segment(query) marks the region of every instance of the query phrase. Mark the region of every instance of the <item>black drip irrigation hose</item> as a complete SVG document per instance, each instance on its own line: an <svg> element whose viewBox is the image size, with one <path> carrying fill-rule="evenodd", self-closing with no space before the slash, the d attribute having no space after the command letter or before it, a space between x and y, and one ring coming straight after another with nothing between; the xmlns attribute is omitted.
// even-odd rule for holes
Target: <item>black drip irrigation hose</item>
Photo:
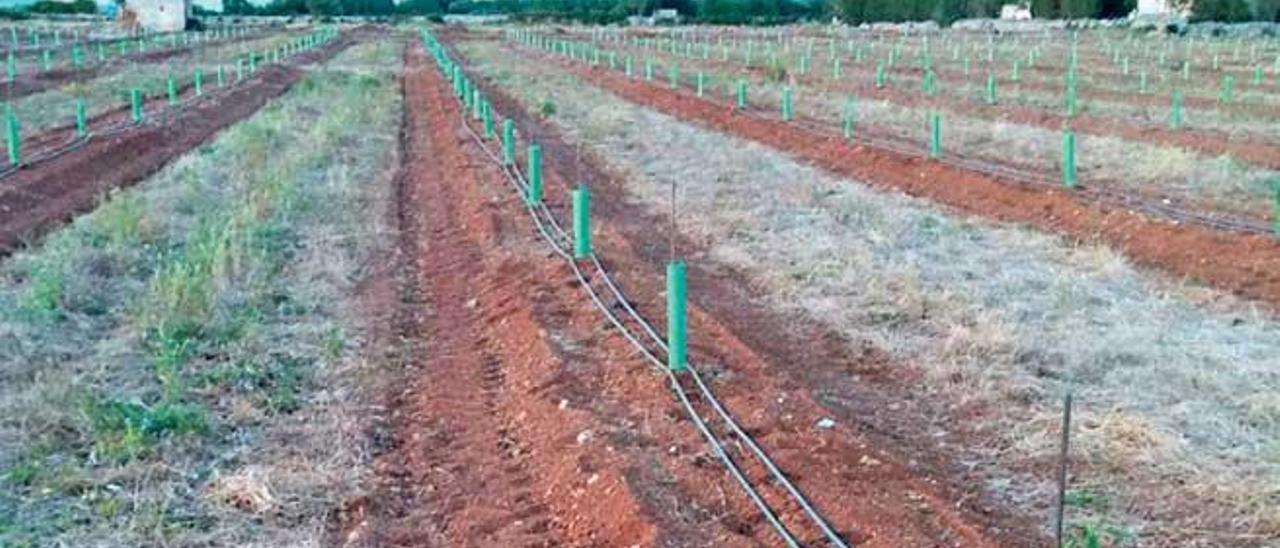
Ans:
<svg viewBox="0 0 1280 548"><path fill-rule="evenodd" d="M1260 236L1274 235L1277 229L1266 223L1231 215L1214 215L1168 203L1162 199L1152 199L1110 189L1079 183L1075 189L1068 192L1087 200L1115 208L1131 210L1176 223L1196 225L1218 230ZM1044 189L1064 189L1058 181L1041 175L1036 171L1006 165L979 158L952 153L932 160L951 167L988 176L997 181L1021 184ZM849 141L893 154L909 157L928 157L928 151L922 146L899 139L868 136L860 132ZM797 117L791 121L811 132L830 137L844 139L843 133L829 123ZM778 121L764 112L770 112L762 107L750 106L744 110L732 105L737 112L760 121ZM678 83L678 89L666 89L685 98L692 98L723 106L723 102L708 96L698 97L684 88L685 83ZM517 46L537 52L547 53L519 42L508 40ZM553 56L563 59L563 55L552 52Z"/></svg>
<svg viewBox="0 0 1280 548"><path fill-rule="evenodd" d="M571 239L544 203L536 207L521 198L541 236L570 267L595 306L622 335L656 368L665 374L688 415L713 451L788 547L798 548L801 544L776 514L725 448L724 443L711 429L692 403L689 392L680 382L677 376L658 355L667 353L668 346L648 321L639 314L594 252L589 256L592 266L615 300L658 348L656 352L644 344L605 303L599 291L594 287L578 263L566 249ZM775 482L783 486L791 499L799 505L807 516L822 532L832 547L847 548L851 545L841 537L777 466L769 456L737 423L716 397L692 363L688 363L687 368L696 386L699 399L707 403L737 439L746 444L755 457L768 471ZM500 169L517 194L522 197L528 192L528 182L516 166L505 164L485 143L484 139L468 124L464 115L460 123L476 144Z"/></svg>

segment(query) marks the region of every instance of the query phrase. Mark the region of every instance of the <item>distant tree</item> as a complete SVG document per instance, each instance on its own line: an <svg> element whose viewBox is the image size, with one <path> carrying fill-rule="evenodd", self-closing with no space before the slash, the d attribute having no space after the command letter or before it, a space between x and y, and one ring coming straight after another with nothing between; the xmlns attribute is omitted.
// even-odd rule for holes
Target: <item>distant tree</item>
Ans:
<svg viewBox="0 0 1280 548"><path fill-rule="evenodd" d="M966 3L965 16L973 18L986 18L998 16L1001 7L1003 3L1001 0L968 0Z"/></svg>
<svg viewBox="0 0 1280 548"><path fill-rule="evenodd" d="M1261 21L1275 21L1280 22L1280 0L1253 0L1252 7L1252 14L1255 19Z"/></svg>
<svg viewBox="0 0 1280 548"><path fill-rule="evenodd" d="M1137 0L1101 0L1098 17L1103 18L1121 18L1126 16L1133 12L1136 8Z"/></svg>
<svg viewBox="0 0 1280 548"><path fill-rule="evenodd" d="M316 16L332 16L340 14L342 7L339 0L305 0L306 11L310 14Z"/></svg>
<svg viewBox="0 0 1280 548"><path fill-rule="evenodd" d="M71 2L64 2L49 0L42 0L31 5L28 9L29 13L48 14L92 14L97 13L97 3L93 0L75 0Z"/></svg>
<svg viewBox="0 0 1280 548"><path fill-rule="evenodd" d="M396 12L400 14L409 15L427 15L440 14L444 12L440 4L437 0L405 0L396 5Z"/></svg>
<svg viewBox="0 0 1280 548"><path fill-rule="evenodd" d="M1239 22L1249 20L1251 16L1249 7L1244 0L1197 0L1193 6L1193 19L1203 21Z"/></svg>
<svg viewBox="0 0 1280 548"><path fill-rule="evenodd" d="M1073 19L1080 18L1093 18L1098 17L1101 12L1101 5L1099 0L1061 0L1059 6L1059 13L1060 17Z"/></svg>

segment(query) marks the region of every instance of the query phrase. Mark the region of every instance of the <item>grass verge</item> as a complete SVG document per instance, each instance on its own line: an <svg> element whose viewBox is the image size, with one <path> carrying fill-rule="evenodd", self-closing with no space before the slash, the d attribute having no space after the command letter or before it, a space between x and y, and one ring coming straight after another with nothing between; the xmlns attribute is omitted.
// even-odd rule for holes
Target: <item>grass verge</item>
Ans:
<svg viewBox="0 0 1280 548"><path fill-rule="evenodd" d="M327 65L318 66L289 93L142 184L111 196L97 209L0 268L0 546L91 545L315 545L336 502L360 489L365 454L361 407L370 401L368 369L377 365L364 358L355 294L373 259L393 244L386 223L400 111L398 43L356 45ZM343 67L368 67L356 74Z"/></svg>

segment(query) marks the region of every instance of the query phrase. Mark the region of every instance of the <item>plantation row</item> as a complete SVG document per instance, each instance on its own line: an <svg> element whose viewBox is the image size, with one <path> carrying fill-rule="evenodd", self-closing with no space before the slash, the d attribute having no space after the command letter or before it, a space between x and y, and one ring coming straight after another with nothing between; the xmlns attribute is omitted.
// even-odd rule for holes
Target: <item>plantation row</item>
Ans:
<svg viewBox="0 0 1280 548"><path fill-rule="evenodd" d="M991 34L984 41L968 34L890 38L876 34L860 34L849 38L782 35L747 36L682 34L657 38L596 30L579 33L594 44L613 44L690 60L717 61L735 64L745 70L761 69L779 80L790 78L819 83L839 82L847 76L864 76L873 81L877 89L915 90L929 98L945 96L992 105L1002 100L1072 117L1091 107L1101 114L1118 114L1143 119L1152 117L1146 108L1163 101L1172 127L1181 127L1183 105L1213 111L1217 117L1239 112L1261 113L1272 122L1280 119L1280 53L1270 44L1250 43L1244 55L1238 42L1228 58L1240 60L1239 66L1226 66L1220 44L1191 40L1147 44L1101 35L1091 49L1081 52L1079 33L1073 33L1064 52L1057 36L1047 35L1029 39L1017 36L999 41ZM1000 90L1011 92L1001 97Z"/></svg>
<svg viewBox="0 0 1280 548"><path fill-rule="evenodd" d="M812 107L801 117L796 87L757 79L749 86L749 76L696 70L693 74L682 73L681 65L671 60L662 66L651 54L640 60L629 52L616 52L592 43L570 41L532 31L508 31L507 39L602 69L620 72L627 78L676 90L686 89L704 100L722 100L747 113L774 111L777 120L837 133L850 143L862 142L958 164L963 168L1034 183L1047 183L1044 171L1056 172L1058 184L1070 190L1080 185L1082 178L1096 187L1117 187L1155 198L1175 196L1191 201L1190 209L1203 207L1243 212L1255 217L1276 219L1273 210L1280 205L1280 192L1275 183L1280 177L1273 171L1228 162L1229 169L1216 173L1200 167L1205 160L1191 156L1163 167L1158 178L1134 169L1132 157L1116 153L1132 146L1133 154L1151 156L1151 147L1105 138L1091 139L1088 151L1098 155L1099 161L1079 149L1082 143L1074 129L1013 133L981 121L954 116L957 137L948 138L947 121L936 105L921 105L921 110L888 108L874 101L860 101L856 94L834 99L819 92L804 98ZM1241 221L1251 232L1268 231L1265 223ZM1096 176L1080 169L1091 164L1096 165ZM1027 152L1013 157L1008 152L1020 148ZM1206 185L1207 180L1222 181L1222 185ZM1273 222L1273 229L1280 230L1280 223ZM1050 147L1060 152L1052 157ZM759 83L759 93L751 91Z"/></svg>
<svg viewBox="0 0 1280 548"><path fill-rule="evenodd" d="M6 56L6 81L12 83L22 76L38 77L59 70L82 70L133 54L157 53L222 41L245 38L252 29L248 27L225 27L202 32L186 32L166 34L147 34L134 38L115 40L111 42L82 42L77 35L65 47L60 43L43 48L31 56L22 56L11 49Z"/></svg>
<svg viewBox="0 0 1280 548"><path fill-rule="evenodd" d="M160 107L178 108L184 103L183 90L190 90L188 101L198 100L209 90L217 91L239 83L255 74L263 65L278 63L300 53L312 50L333 40L338 34L337 29L325 29L299 37L267 40L265 44L247 43L247 47L266 46L260 50L251 50L235 56L234 61L217 61L209 71L199 63L187 65L175 72L173 68L157 67L141 74L132 75L133 85L127 85L120 103L91 104L84 96L69 99L63 105L41 103L32 106L32 115L24 117L21 106L7 105L4 113L8 162L11 170L31 161L32 155L24 152L24 124L33 124L38 131L70 124L74 129L74 139L66 143L60 143L59 147L72 147L95 133L110 132L147 122L148 99L161 99ZM92 112L105 113L126 107L130 115L126 121L103 118L101 128L91 125ZM55 155L58 151L45 149L36 155L43 158ZM66 115L50 115L50 111Z"/></svg>

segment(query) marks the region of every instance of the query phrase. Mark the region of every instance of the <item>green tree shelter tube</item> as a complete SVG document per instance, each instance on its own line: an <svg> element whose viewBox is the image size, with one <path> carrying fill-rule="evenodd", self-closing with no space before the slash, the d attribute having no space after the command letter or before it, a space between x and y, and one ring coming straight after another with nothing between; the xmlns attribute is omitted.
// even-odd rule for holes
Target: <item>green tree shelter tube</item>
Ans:
<svg viewBox="0 0 1280 548"><path fill-rule="evenodd" d="M575 244L574 251L575 258L581 260L589 257L592 253L592 245L590 223L590 195L587 187L583 185L572 191L573 221L574 240Z"/></svg>
<svg viewBox="0 0 1280 548"><path fill-rule="evenodd" d="M514 165L516 153L515 140L515 125L513 121L509 119L504 121L503 126L503 161L504 165Z"/></svg>
<svg viewBox="0 0 1280 548"><path fill-rule="evenodd" d="M136 124L142 123L144 114L143 111L142 97L142 93L140 89L135 88L130 90L132 121Z"/></svg>
<svg viewBox="0 0 1280 548"><path fill-rule="evenodd" d="M1064 133L1063 140L1063 186L1068 189L1073 189L1077 186L1078 180L1076 150L1076 137L1073 131L1068 130Z"/></svg>
<svg viewBox="0 0 1280 548"><path fill-rule="evenodd" d="M668 365L672 372L681 372L685 370L687 365L687 325L686 302L686 267L684 263L679 261L674 261L668 264L667 275L668 350Z"/></svg>
<svg viewBox="0 0 1280 548"><path fill-rule="evenodd" d="M18 119L11 108L6 110L6 126L8 141L8 153L11 166L19 166L21 159L20 124Z"/></svg>
<svg viewBox="0 0 1280 548"><path fill-rule="evenodd" d="M542 152L539 145L534 144L529 146L528 155L529 187L527 197L528 203L532 205L541 205L543 194L542 167Z"/></svg>
<svg viewBox="0 0 1280 548"><path fill-rule="evenodd" d="M88 133L87 128L87 110L85 98L80 98L76 100L75 112L75 116L77 132L77 136L81 138L86 137Z"/></svg>

